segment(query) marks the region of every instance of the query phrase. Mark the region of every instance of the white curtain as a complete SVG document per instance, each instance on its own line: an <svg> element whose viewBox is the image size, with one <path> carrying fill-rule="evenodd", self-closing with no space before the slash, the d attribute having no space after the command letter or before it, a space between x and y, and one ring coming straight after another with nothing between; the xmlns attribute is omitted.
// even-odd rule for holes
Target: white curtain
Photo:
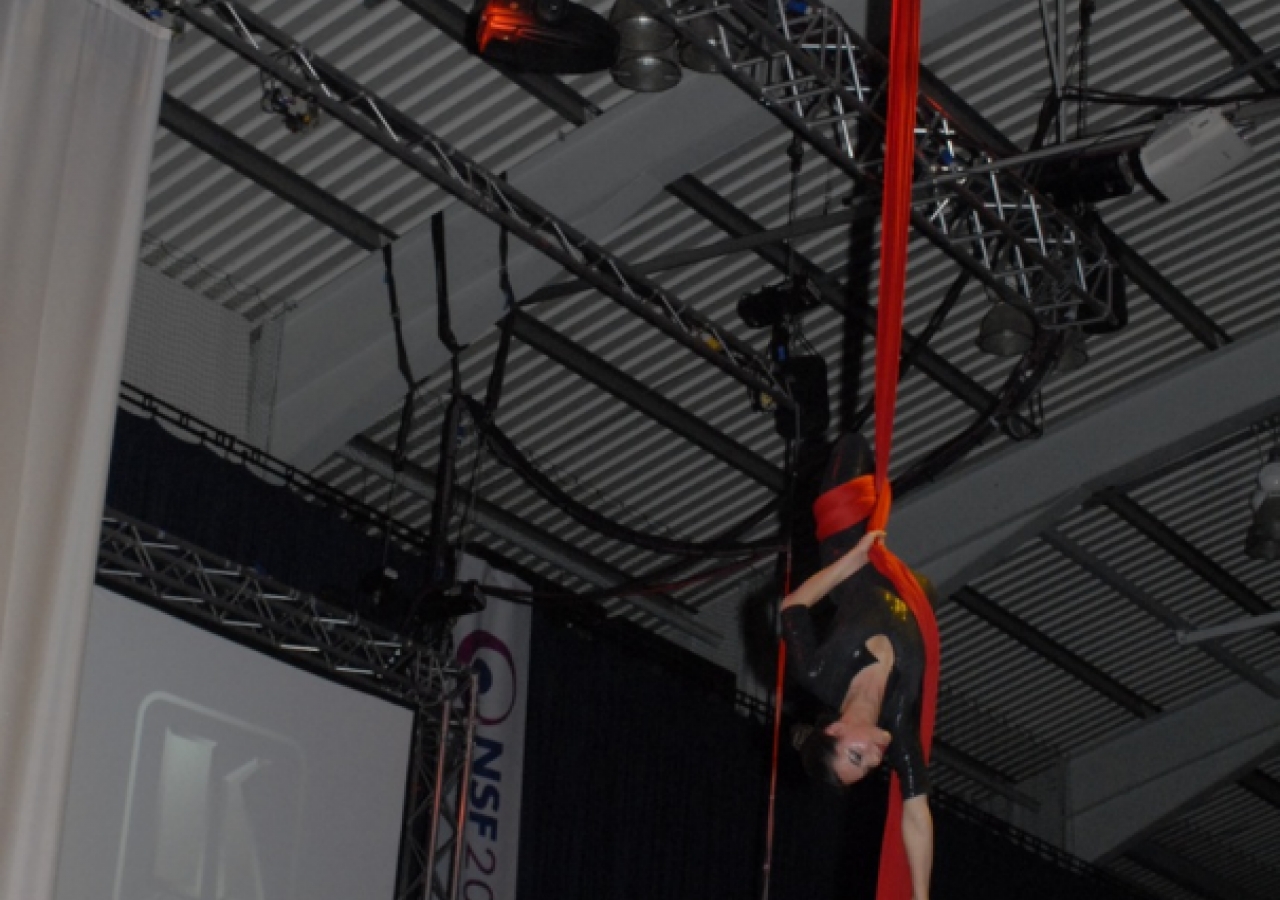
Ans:
<svg viewBox="0 0 1280 900"><path fill-rule="evenodd" d="M73 722L127 319L167 51L167 33L113 0L0 0L0 900L46 900L52 896L62 812L68 778Z"/></svg>

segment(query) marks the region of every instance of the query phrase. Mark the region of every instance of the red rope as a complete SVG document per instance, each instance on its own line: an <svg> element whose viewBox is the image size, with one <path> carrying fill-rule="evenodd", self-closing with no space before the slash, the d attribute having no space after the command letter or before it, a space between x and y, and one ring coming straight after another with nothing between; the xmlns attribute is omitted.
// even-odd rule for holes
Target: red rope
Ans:
<svg viewBox="0 0 1280 900"><path fill-rule="evenodd" d="M883 192L875 392L875 473L839 486L820 497L814 508L819 540L869 518L867 530L885 530L892 501L888 477L901 350L901 338L914 164L914 134L918 91L920 0L894 0L892 12L885 173ZM925 647L926 665L922 690L920 736L927 763L933 735L938 685L939 641L936 621L928 599L909 568L881 543L873 546L869 559L876 570L888 577L917 620ZM912 881L901 833L902 799L897 773L891 776L889 806L881 852L877 900L905 900L912 896Z"/></svg>

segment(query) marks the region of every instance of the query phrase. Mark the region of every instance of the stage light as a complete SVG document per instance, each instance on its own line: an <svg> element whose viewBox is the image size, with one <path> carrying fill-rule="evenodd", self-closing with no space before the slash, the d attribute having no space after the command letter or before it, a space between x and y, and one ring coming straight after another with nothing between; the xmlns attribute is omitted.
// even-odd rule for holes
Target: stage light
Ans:
<svg viewBox="0 0 1280 900"><path fill-rule="evenodd" d="M1267 460L1257 475L1257 487L1251 498L1253 518L1245 540L1245 554L1252 558L1267 561L1280 560L1280 444L1269 451Z"/></svg>
<svg viewBox="0 0 1280 900"><path fill-rule="evenodd" d="M617 60L612 69L613 78L621 87L638 92L657 92L673 88L681 79L678 36L674 30L657 19L637 0L617 0L608 19L620 38Z"/></svg>
<svg viewBox="0 0 1280 900"><path fill-rule="evenodd" d="M585 7L567 0L485 0L470 18L467 46L477 55L491 62L522 72L548 74L578 74L596 72L610 68L618 57L618 32L601 16Z"/></svg>
<svg viewBox="0 0 1280 900"><path fill-rule="evenodd" d="M712 74L719 71L714 62L710 53L703 49L704 45L716 46L720 44L721 32L714 19L709 16L698 16L687 21L686 26L697 38L693 41L682 41L679 54L680 63L686 68L699 73Z"/></svg>
<svg viewBox="0 0 1280 900"><path fill-rule="evenodd" d="M1048 161L1041 164L1035 179L1035 185L1043 193L1051 197L1057 205L1065 209L1088 205L1131 194L1137 183L1133 163L1128 152L1110 153L1091 155L1086 154Z"/></svg>
<svg viewBox="0 0 1280 900"><path fill-rule="evenodd" d="M1032 345L1035 333L1035 323L1028 314L1006 302L1000 301L993 305L981 322L977 345L983 352L1000 357L1017 357L1029 350Z"/></svg>
<svg viewBox="0 0 1280 900"><path fill-rule="evenodd" d="M787 319L802 315L822 304L821 295L817 286L813 281L802 275L797 275L775 284L765 286L743 295L738 302L738 313L746 325L752 328L776 327Z"/></svg>

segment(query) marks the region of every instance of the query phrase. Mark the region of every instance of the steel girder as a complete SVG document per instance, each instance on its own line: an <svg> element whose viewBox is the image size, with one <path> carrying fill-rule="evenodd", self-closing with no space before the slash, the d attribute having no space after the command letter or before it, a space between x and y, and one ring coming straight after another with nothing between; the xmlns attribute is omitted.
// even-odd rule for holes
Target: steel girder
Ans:
<svg viewBox="0 0 1280 900"><path fill-rule="evenodd" d="M365 622L352 613L258 575L252 569L218 557L127 516L107 510L100 535L96 581L214 632L416 710L395 900L453 900L456 896L470 766L479 683L471 671L442 653Z"/></svg>
<svg viewBox="0 0 1280 900"><path fill-rule="evenodd" d="M174 134L263 187L330 228L364 250L378 250L385 241L397 239L395 233L316 185L167 93L161 100L160 124Z"/></svg>
<svg viewBox="0 0 1280 900"><path fill-rule="evenodd" d="M318 106L442 189L534 247L636 315L749 388L774 397L781 406L791 407L789 395L766 357L671 294L637 273L635 269L532 201L405 114L239 3L224 0L211 6L222 14L222 19L203 8L182 7L181 14L203 33L299 93L314 99ZM271 53L260 45L259 40L271 45Z"/></svg>
<svg viewBox="0 0 1280 900"><path fill-rule="evenodd" d="M969 167L994 162L993 149L951 119L943 106L923 93L917 105L917 162L928 171L947 176L946 183L919 182L913 193L912 224L916 232L984 283L1000 299L1033 312L1050 328L1101 320L1109 314L1109 298L1099 298L1093 289L1110 263L1105 245L1072 217L1058 209L1013 171L991 170L965 178L954 177ZM833 10L814 2L719 0L708 5L681 3L669 8L655 0L644 0L654 14L703 51L728 78L855 181L877 186L882 178L881 138L888 65L882 54L844 24Z"/></svg>

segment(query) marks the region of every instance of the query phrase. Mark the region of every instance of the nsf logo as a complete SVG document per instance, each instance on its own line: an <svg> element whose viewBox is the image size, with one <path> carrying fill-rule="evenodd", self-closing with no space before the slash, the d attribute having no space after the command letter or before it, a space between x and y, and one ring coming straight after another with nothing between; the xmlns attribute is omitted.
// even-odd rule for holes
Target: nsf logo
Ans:
<svg viewBox="0 0 1280 900"><path fill-rule="evenodd" d="M482 724L491 727L502 724L510 716L516 705L519 687L515 662L512 653L505 642L487 630L476 630L467 635L458 647L457 654L459 660L473 668L478 677L480 693L477 717Z"/></svg>

